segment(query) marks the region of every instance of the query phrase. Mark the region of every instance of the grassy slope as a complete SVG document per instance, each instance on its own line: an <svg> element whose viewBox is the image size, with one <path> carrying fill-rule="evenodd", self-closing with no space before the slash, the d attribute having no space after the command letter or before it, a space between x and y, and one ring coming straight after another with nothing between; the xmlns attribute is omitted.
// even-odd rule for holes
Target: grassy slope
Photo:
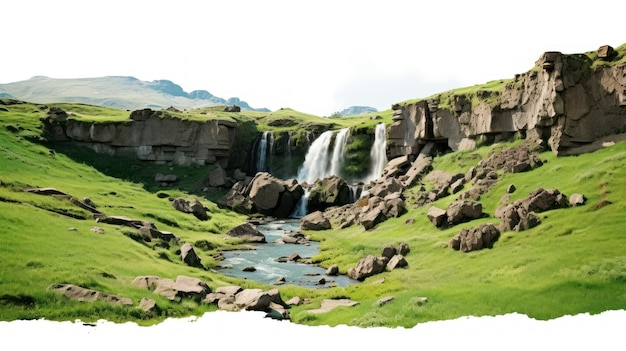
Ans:
<svg viewBox="0 0 626 351"><path fill-rule="evenodd" d="M426 218L427 208L412 208L401 218L389 220L368 233L356 226L345 230L310 233L322 242L322 250L315 259L324 265L337 263L343 273L366 254L379 254L382 246L405 241L410 244L409 267L370 278L356 286L311 291L296 287L280 287L284 300L296 295L313 299L313 303L293 308L290 314L295 322L314 325L329 324L411 326L424 321L454 318L466 315L489 315L518 312L542 319L583 312L598 312L626 307L626 235L623 231L626 172L622 165L626 156L626 142L613 147L578 157L556 158L551 152L540 155L549 162L532 172L507 176L480 201L491 217L445 230L436 229ZM51 156L48 148L30 141L38 135L40 110L34 104L4 106L11 112L0 112L0 277L0 295L32 296L35 306L19 306L1 301L0 320L43 317L60 320L95 320L101 318L117 321L132 320L147 324L169 316L197 315L213 308L188 302L178 305L128 284L137 275L157 275L173 278L180 274L202 278L212 287L235 283L246 287L259 285L188 267L181 263L173 249L168 250L130 240L126 228L95 223L88 214L62 200L25 193L20 190L27 186L54 187L80 198L89 197L106 213L154 221L160 230L171 231L185 241L209 240L216 249L199 253L207 266L218 264L211 256L219 250L237 247L238 243L225 240L223 234L231 227L243 221L243 217L218 208L205 197L200 199L211 209L211 221L203 222L172 209L168 201L157 196L161 191L173 196L190 196L196 181L204 176L209 168L170 170L132 160L109 159L69 147L57 147L55 156ZM582 207L552 211L542 214L543 223L530 231L504 233L493 249L464 254L447 248L448 240L462 228L485 222L497 222L492 215L510 182L518 187L512 199L523 198L536 187L557 188L568 195L577 191L588 196L588 204ZM76 284L132 298L136 304L144 295L154 299L168 312L153 320L136 309L122 308L100 303L90 304L69 301L45 290L51 283ZM488 147L476 151L450 154L436 158L435 168L455 172L467 170L488 152ZM338 309L325 315L310 315L307 310L318 307L323 298L348 297L361 303L358 307ZM188 175L178 189L157 188L149 179L158 171L180 172ZM377 299L391 295L396 299L382 307L375 306ZM105 234L95 234L89 229L96 225L105 228ZM51 209L87 219L73 219L54 213ZM5 127L18 125L25 129L14 134ZM451 200L450 196L435 204L444 209ZM374 123L365 116L353 118L360 123ZM421 306L416 299L423 295L430 300ZM408 217L416 220L410 227L403 224ZM336 123L345 126L351 119L341 118ZM383 276L385 284L372 284Z"/></svg>
<svg viewBox="0 0 626 351"><path fill-rule="evenodd" d="M622 164L626 158L626 142L609 148L577 157L557 158L549 152L540 155L549 162L532 172L508 175L480 200L490 217L444 230L437 229L425 218L428 206L413 209L400 218L387 221L370 233L357 228L341 231L319 233L315 236L323 241L322 250L317 259L329 263L339 263L341 271L346 271L358 258L368 254L379 255L381 246L406 241L412 250L406 257L410 268L385 273L386 282L381 285L372 285L380 276L368 278L362 286L347 288L347 295L362 302L358 307L316 317L300 316L309 324L397 325L409 326L425 321L455 318L467 315L491 315L515 312L527 314L532 318L545 319L585 312L595 313L626 307L626 234L624 227L626 172ZM505 232L492 249L464 254L447 248L448 240L464 227L473 227L486 222L499 223L493 216L507 185L513 183L519 188L512 196L511 201L525 197L536 187L555 188L568 195L577 192L589 197L587 204L581 207L549 211L541 214L542 224L525 232ZM458 163L470 164L474 154L484 156L486 148L475 151L448 155L436 159L435 168L457 172L467 170ZM376 307L376 300L387 295L395 295L395 300L382 307ZM444 209L450 201L450 196L434 204ZM415 298L428 296L429 302L420 306ZM415 218L415 223L409 227L403 223L407 218Z"/></svg>

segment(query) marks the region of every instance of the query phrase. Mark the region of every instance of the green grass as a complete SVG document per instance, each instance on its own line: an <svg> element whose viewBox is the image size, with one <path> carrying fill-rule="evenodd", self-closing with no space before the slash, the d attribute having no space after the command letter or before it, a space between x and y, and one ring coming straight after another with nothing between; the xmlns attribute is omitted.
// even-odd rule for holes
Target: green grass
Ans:
<svg viewBox="0 0 626 351"><path fill-rule="evenodd" d="M364 232L359 226L340 231L319 232L314 235L321 242L321 253L314 258L323 265L338 264L344 273L361 257L368 254L378 255L383 245L406 241L412 250L407 256L410 268L386 273L383 285L370 285L369 281L379 280L379 276L368 278L363 285L347 288L344 294L363 303L356 307L313 317L303 314L298 316L309 324L394 325L410 326L420 322L456 318L467 315L492 315L517 312L539 319L549 319L568 314L593 313L626 307L626 234L623 230L626 192L626 171L622 164L626 155L626 142L613 147L576 157L558 158L549 151L540 155L548 163L528 173L508 174L480 200L489 217L443 230L435 228L426 218L427 207L412 208L403 217L382 223L374 231ZM555 188L568 195L576 192L584 194L589 199L585 206L550 211L540 214L543 223L531 230L520 232L505 232L492 249L464 254L447 248L448 241L464 227L476 226L481 223L499 223L493 216L507 185L513 183L519 188L511 197L511 201L525 197L536 187ZM463 171L453 164L464 162L468 165L477 163L476 156L485 157L488 147L474 151L449 154L436 158L434 166L453 171ZM373 307L377 299L387 295L395 295L395 300L383 307ZM421 296L428 297L429 302L420 307L410 301ZM443 199L433 204L445 209L450 199ZM403 223L408 218L415 218L415 223L409 227Z"/></svg>
<svg viewBox="0 0 626 351"><path fill-rule="evenodd" d="M369 278L357 285L311 290L293 286L280 286L281 295L285 300L297 295L312 300L310 304L295 307L290 311L293 322L311 325L409 326L428 321L517 312L539 319L550 319L564 315L626 308L626 235L623 216L626 205L626 142L585 155L559 158L550 152L539 154L546 164L528 173L507 174L480 200L488 217L443 230L435 228L425 216L429 206L417 207L410 202L417 188L407 190L409 212L399 218L389 220L366 232L361 227L308 233L321 242L321 251L313 260L325 267L336 263L343 274L367 254L379 255L384 245L408 242L412 251L406 256L408 267ZM196 190L211 167L167 168L129 159L109 158L63 144L52 145L41 141L40 119L44 113L38 104L1 105L10 112L0 111L0 295L12 297L0 299L0 320L32 319L133 321L150 325L166 318L201 314L216 307L189 302L173 303L129 284L138 275L156 275L172 278L182 274L203 279L212 287L233 284L249 287L272 288L249 281L226 277L211 271L187 267L177 256L175 246L168 249L149 243L135 241L129 228L96 223L89 213L74 206L66 200L23 192L27 187L54 187L77 198L89 197L107 214L153 221L160 230L173 232L185 242L204 243L198 252L207 268L216 267L215 255L220 251L241 247L239 242L225 238L226 231L244 221L245 217L220 208L214 202L214 196ZM584 206L540 213L542 224L526 232L504 232L492 249L464 254L448 248L448 241L463 228L498 221L493 216L509 184L515 184L518 190L510 196L512 201L526 197L535 187L556 188L565 194L582 193L589 199ZM136 304L145 296L155 299L164 312L157 316L149 316L138 309L99 303L72 302L46 289L53 283L71 283L131 298ZM476 150L438 155L432 164L435 169L462 174L492 152L521 143L517 141L482 147ZM202 221L173 209L167 197L198 197L209 209L211 220ZM357 307L337 309L325 314L313 315L309 310L319 307L323 299L345 297L361 302ZM378 123L364 116L331 119L337 127L368 128ZM180 175L182 182L164 189L153 182L154 173L166 172ZM394 300L379 307L376 302L384 296L394 296ZM445 209L453 197L438 200L434 205ZM103 227L104 235L90 231L93 226ZM403 224L408 219L415 219L414 225ZM420 297L428 297L428 303L421 303ZM373 283L385 277L383 285ZM83 112L93 115L96 109Z"/></svg>

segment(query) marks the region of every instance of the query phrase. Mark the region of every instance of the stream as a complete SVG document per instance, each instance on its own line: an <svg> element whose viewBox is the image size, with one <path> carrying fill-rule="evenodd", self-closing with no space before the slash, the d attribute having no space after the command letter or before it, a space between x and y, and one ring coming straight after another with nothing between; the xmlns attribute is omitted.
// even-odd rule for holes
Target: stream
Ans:
<svg viewBox="0 0 626 351"><path fill-rule="evenodd" d="M300 224L299 219L287 219L257 225L257 229L265 235L267 243L261 244L250 244L256 249L252 250L239 250L222 252L225 258L222 262L220 273L229 276L254 280L262 283L273 284L279 279L284 277L284 284L296 285L309 288L324 288L336 285L342 287L358 282L343 275L327 276L324 268L315 265L291 261L283 262L278 262L278 257L288 257L295 252L300 256L302 261L315 255L319 252L319 243L312 241L308 244L289 244L277 242L286 233L300 230ZM253 267L257 270L251 272L243 271L244 267ZM322 278L326 281L323 285L319 283Z"/></svg>

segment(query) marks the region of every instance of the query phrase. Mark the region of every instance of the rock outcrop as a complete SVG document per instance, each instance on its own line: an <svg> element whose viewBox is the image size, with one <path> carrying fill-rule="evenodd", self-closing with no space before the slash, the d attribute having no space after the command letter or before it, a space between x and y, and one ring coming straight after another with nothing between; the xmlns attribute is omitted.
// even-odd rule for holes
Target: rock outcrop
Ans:
<svg viewBox="0 0 626 351"><path fill-rule="evenodd" d="M192 121L174 117L165 111L159 111L148 109L137 110L130 113L130 122L101 123L82 121L70 118L57 108L49 111L48 117L44 121L44 128L54 141L72 141L90 148L99 153L115 156L125 156L134 157L141 160L171 163L177 165L201 165L217 163L225 168L229 166L229 161L234 143L237 126L236 122L225 120Z"/></svg>
<svg viewBox="0 0 626 351"><path fill-rule="evenodd" d="M511 204L506 204L501 206L496 210L495 217L500 218L501 222L499 228L502 231L514 230L515 231L521 231L529 229L538 225L542 221L533 213L538 213L554 209L565 208L572 206L566 195L562 194L558 189L552 189L536 188L525 198L517 201Z"/></svg>
<svg viewBox="0 0 626 351"><path fill-rule="evenodd" d="M492 224L483 224L478 227L469 229L462 229L459 234L456 235L450 240L449 245L450 248L464 252L468 252L488 248L492 248L494 243L497 241L500 235L500 231Z"/></svg>
<svg viewBox="0 0 626 351"><path fill-rule="evenodd" d="M157 276L140 276L135 278L131 284L135 286L150 290L159 295L163 296L172 301L179 301L182 299L191 299L199 302L203 300L209 292L211 294L211 288L203 281L196 278L180 275L174 280Z"/></svg>
<svg viewBox="0 0 626 351"><path fill-rule="evenodd" d="M210 218L207 213L206 209L201 202L197 199L193 199L189 200L182 198L177 198L172 201L173 208L179 211L186 213L190 213L200 220L206 221Z"/></svg>
<svg viewBox="0 0 626 351"><path fill-rule="evenodd" d="M63 295L72 300L84 302L102 301L110 303L125 305L133 305L132 299L124 297L82 287L71 284L54 284L49 287L50 290L55 291Z"/></svg>
<svg viewBox="0 0 626 351"><path fill-rule="evenodd" d="M264 235L260 232L258 230L254 224L250 223L244 223L233 228L227 232L227 235L233 237L241 239L247 242L260 243L265 243L266 239Z"/></svg>
<svg viewBox="0 0 626 351"><path fill-rule="evenodd" d="M300 199L304 194L304 190L300 184L294 179L285 180L279 179L266 172L259 172L249 181L242 181L235 183L228 193L219 199L218 203L235 211L247 214L257 212L267 216L282 218L288 217L295 209Z"/></svg>
<svg viewBox="0 0 626 351"><path fill-rule="evenodd" d="M428 219L437 227L441 228L442 227L450 226L480 218L483 215L482 210L482 204L472 201L461 200L459 201L452 202L445 211L434 206L430 208L427 214Z"/></svg>
<svg viewBox="0 0 626 351"><path fill-rule="evenodd" d="M566 55L559 52L546 52L537 61L534 69L522 74L517 74L511 81L501 81L502 90L486 88L469 93L444 92L433 98L412 103L394 105L393 123L388 128L389 157L417 155L424 144L430 141L444 142L453 150L473 149L480 139L495 141L519 132L534 140L541 141L559 155L576 154L578 149L614 132L626 124L626 63L594 65L591 55L580 54ZM598 52L599 61L610 62L614 56L612 48L604 46Z"/></svg>

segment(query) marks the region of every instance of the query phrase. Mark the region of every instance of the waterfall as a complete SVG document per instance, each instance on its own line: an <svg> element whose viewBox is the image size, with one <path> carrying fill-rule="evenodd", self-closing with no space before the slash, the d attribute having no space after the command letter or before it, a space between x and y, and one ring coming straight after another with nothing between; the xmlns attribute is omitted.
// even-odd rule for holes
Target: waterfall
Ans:
<svg viewBox="0 0 626 351"><path fill-rule="evenodd" d="M304 162L298 171L297 180L301 185L304 182L310 184L314 183L316 179L321 179L333 175L338 175L342 165L345 148L349 133L349 128L345 128L338 131L333 143L331 155L331 144L335 131L327 131L323 133L316 139L311 144L305 156ZM305 193L293 213L291 217L302 217L307 214L307 205L309 189L305 186Z"/></svg>
<svg viewBox="0 0 626 351"><path fill-rule="evenodd" d="M258 172L269 171L268 153L270 156L273 150L273 135L271 131L267 131L263 133L261 138L257 147L256 170ZM269 154L268 152L268 143L269 144Z"/></svg>
<svg viewBox="0 0 626 351"><path fill-rule="evenodd" d="M364 182L366 184L380 177L387 163L386 146L387 148L386 129L385 123L378 123L375 129L375 140L373 145L370 151L370 170Z"/></svg>
<svg viewBox="0 0 626 351"><path fill-rule="evenodd" d="M284 156L288 158L291 157L291 132L287 132L284 134L283 143L283 152Z"/></svg>
<svg viewBox="0 0 626 351"><path fill-rule="evenodd" d="M297 179L301 183L304 181L310 183L314 182L316 178L322 178L324 173L327 169L328 159L328 155L333 132L331 131L326 131L319 136L310 146L305 157L304 162L298 171L298 175Z"/></svg>
<svg viewBox="0 0 626 351"><path fill-rule="evenodd" d="M307 215L308 201L310 191L311 190L307 187L304 188L304 193L296 206L290 216L292 218L301 218Z"/></svg>
<svg viewBox="0 0 626 351"><path fill-rule="evenodd" d="M343 165L345 148L349 134L349 128L344 128L339 131L335 139L333 153L332 158L330 161L330 172L328 175L340 175L341 166Z"/></svg>

